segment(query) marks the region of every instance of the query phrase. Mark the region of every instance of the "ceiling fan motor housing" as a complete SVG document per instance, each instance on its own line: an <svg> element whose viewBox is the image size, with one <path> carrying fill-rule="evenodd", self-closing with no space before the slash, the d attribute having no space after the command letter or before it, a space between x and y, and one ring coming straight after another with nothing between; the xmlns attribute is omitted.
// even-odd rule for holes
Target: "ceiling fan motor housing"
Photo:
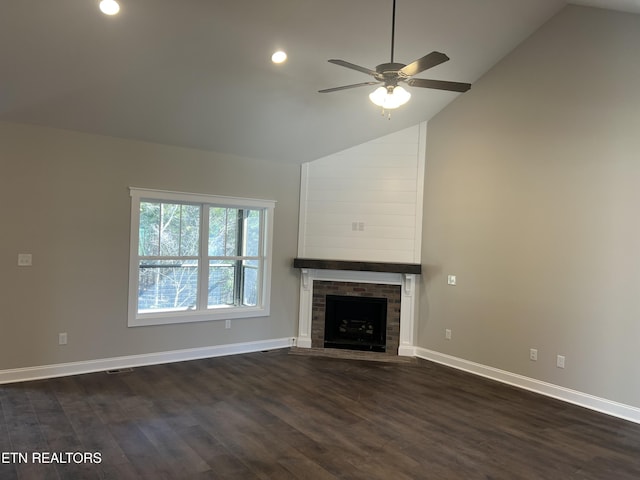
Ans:
<svg viewBox="0 0 640 480"><path fill-rule="evenodd" d="M397 86L398 82L406 78L398 71L406 66L405 64L397 63L384 63L376 66L376 70L377 74L375 77L378 81L384 82L385 86L389 87L389 86L393 87Z"/></svg>
<svg viewBox="0 0 640 480"><path fill-rule="evenodd" d="M398 74L399 70L406 66L405 64L399 63L384 63L382 64L381 64L376 67L376 71L381 74L388 73Z"/></svg>

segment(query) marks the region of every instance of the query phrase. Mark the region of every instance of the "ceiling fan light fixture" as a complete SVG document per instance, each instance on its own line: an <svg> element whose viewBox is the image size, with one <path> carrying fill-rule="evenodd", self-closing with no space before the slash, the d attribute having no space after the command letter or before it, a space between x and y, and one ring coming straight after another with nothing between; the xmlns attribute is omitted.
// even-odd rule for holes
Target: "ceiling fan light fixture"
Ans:
<svg viewBox="0 0 640 480"><path fill-rule="evenodd" d="M280 50L273 53L273 54L271 58L273 63L278 64L285 62L287 59L287 55L285 51Z"/></svg>
<svg viewBox="0 0 640 480"><path fill-rule="evenodd" d="M403 105L409 101L411 94L401 86L389 86L387 87L381 86L369 95L370 100L376 105L383 108L385 110L395 109Z"/></svg>
<svg viewBox="0 0 640 480"><path fill-rule="evenodd" d="M114 15L118 13L120 9L119 4L114 0L100 0L99 7L102 12L107 15Z"/></svg>
<svg viewBox="0 0 640 480"><path fill-rule="evenodd" d="M364 82L319 90L319 93L329 93L374 84L385 84L369 95L371 101L376 105L382 107L383 111L397 108L407 102L411 96L404 88L397 86L399 82L403 82L412 87L428 88L456 92L466 92L472 86L467 83L413 78L414 76L439 65L449 60L448 56L442 52L434 51L406 65L394 62L395 19L396 5L396 0L393 0L393 4L391 28L391 55L390 62L377 65L374 70L338 59L330 59L329 62L337 65L364 73L373 77L376 81Z"/></svg>

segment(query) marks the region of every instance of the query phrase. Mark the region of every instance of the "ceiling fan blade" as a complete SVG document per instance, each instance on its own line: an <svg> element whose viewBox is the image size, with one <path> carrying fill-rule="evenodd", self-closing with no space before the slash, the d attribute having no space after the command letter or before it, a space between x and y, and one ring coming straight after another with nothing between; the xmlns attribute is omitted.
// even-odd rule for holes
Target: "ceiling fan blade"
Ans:
<svg viewBox="0 0 640 480"><path fill-rule="evenodd" d="M410 86L443 90L458 92L466 92L471 88L471 84L458 82L435 80L422 79L410 78L406 83Z"/></svg>
<svg viewBox="0 0 640 480"><path fill-rule="evenodd" d="M337 87L330 88L317 91L320 93L329 93L342 90L354 88L363 86L380 84L379 83L381 82L376 82L370 81L372 82L366 82Z"/></svg>
<svg viewBox="0 0 640 480"><path fill-rule="evenodd" d="M400 69L399 74L405 77L410 77L436 66L449 60L449 57L445 54L440 52L434 51Z"/></svg>
<svg viewBox="0 0 640 480"><path fill-rule="evenodd" d="M369 75L376 76L377 72L368 68L356 65L352 63L337 59L331 59L327 61L329 62L341 66L355 70Z"/></svg>

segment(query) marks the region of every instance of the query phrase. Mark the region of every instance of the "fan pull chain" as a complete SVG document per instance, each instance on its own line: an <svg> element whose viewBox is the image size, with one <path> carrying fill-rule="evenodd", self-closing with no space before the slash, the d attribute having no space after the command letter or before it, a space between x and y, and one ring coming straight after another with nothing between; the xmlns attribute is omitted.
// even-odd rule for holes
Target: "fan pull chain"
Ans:
<svg viewBox="0 0 640 480"><path fill-rule="evenodd" d="M391 118L391 110L384 111L386 110L383 107L381 111L381 116L385 117L385 113L387 113L387 117L389 121Z"/></svg>

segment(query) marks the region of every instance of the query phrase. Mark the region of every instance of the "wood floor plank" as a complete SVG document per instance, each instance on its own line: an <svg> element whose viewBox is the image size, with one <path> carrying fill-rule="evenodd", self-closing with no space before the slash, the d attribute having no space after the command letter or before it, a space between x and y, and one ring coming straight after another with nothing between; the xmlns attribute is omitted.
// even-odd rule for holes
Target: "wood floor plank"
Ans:
<svg viewBox="0 0 640 480"><path fill-rule="evenodd" d="M0 452L15 452L11 440L7 423L8 414L6 416L3 404L8 401L9 389L0 389ZM11 463L11 456L4 461L0 463L0 478L8 480L16 480L18 476L15 463Z"/></svg>
<svg viewBox="0 0 640 480"><path fill-rule="evenodd" d="M416 479L631 480L640 478L640 426L429 362L391 363L316 356L290 355L284 350L145 367L114 375L102 373L0 386L0 451L72 451L99 452L103 461L95 465L0 464L0 479L186 479L399 480Z"/></svg>
<svg viewBox="0 0 640 480"><path fill-rule="evenodd" d="M137 423L140 430L151 442L160 455L165 458L169 468L173 477L184 475L188 476L204 472L210 469L209 465L186 443L182 439L180 435L161 418L156 418Z"/></svg>
<svg viewBox="0 0 640 480"><path fill-rule="evenodd" d="M36 390L43 387L44 382L34 382L32 383L15 384L4 387L7 394L2 396L2 403L6 421L6 425L13 452L28 453L30 461L14 464L19 478L55 480L60 478L57 471L54 467L31 461L31 452L47 451L48 447L39 424L37 414L29 400L28 394L29 390Z"/></svg>
<svg viewBox="0 0 640 480"><path fill-rule="evenodd" d="M209 467L210 474L206 478L232 478L253 479L257 478L242 461L234 455L219 441L211 435L202 427L202 426L198 425L181 429L179 433L184 441L206 462ZM202 472L203 477L207 472Z"/></svg>

